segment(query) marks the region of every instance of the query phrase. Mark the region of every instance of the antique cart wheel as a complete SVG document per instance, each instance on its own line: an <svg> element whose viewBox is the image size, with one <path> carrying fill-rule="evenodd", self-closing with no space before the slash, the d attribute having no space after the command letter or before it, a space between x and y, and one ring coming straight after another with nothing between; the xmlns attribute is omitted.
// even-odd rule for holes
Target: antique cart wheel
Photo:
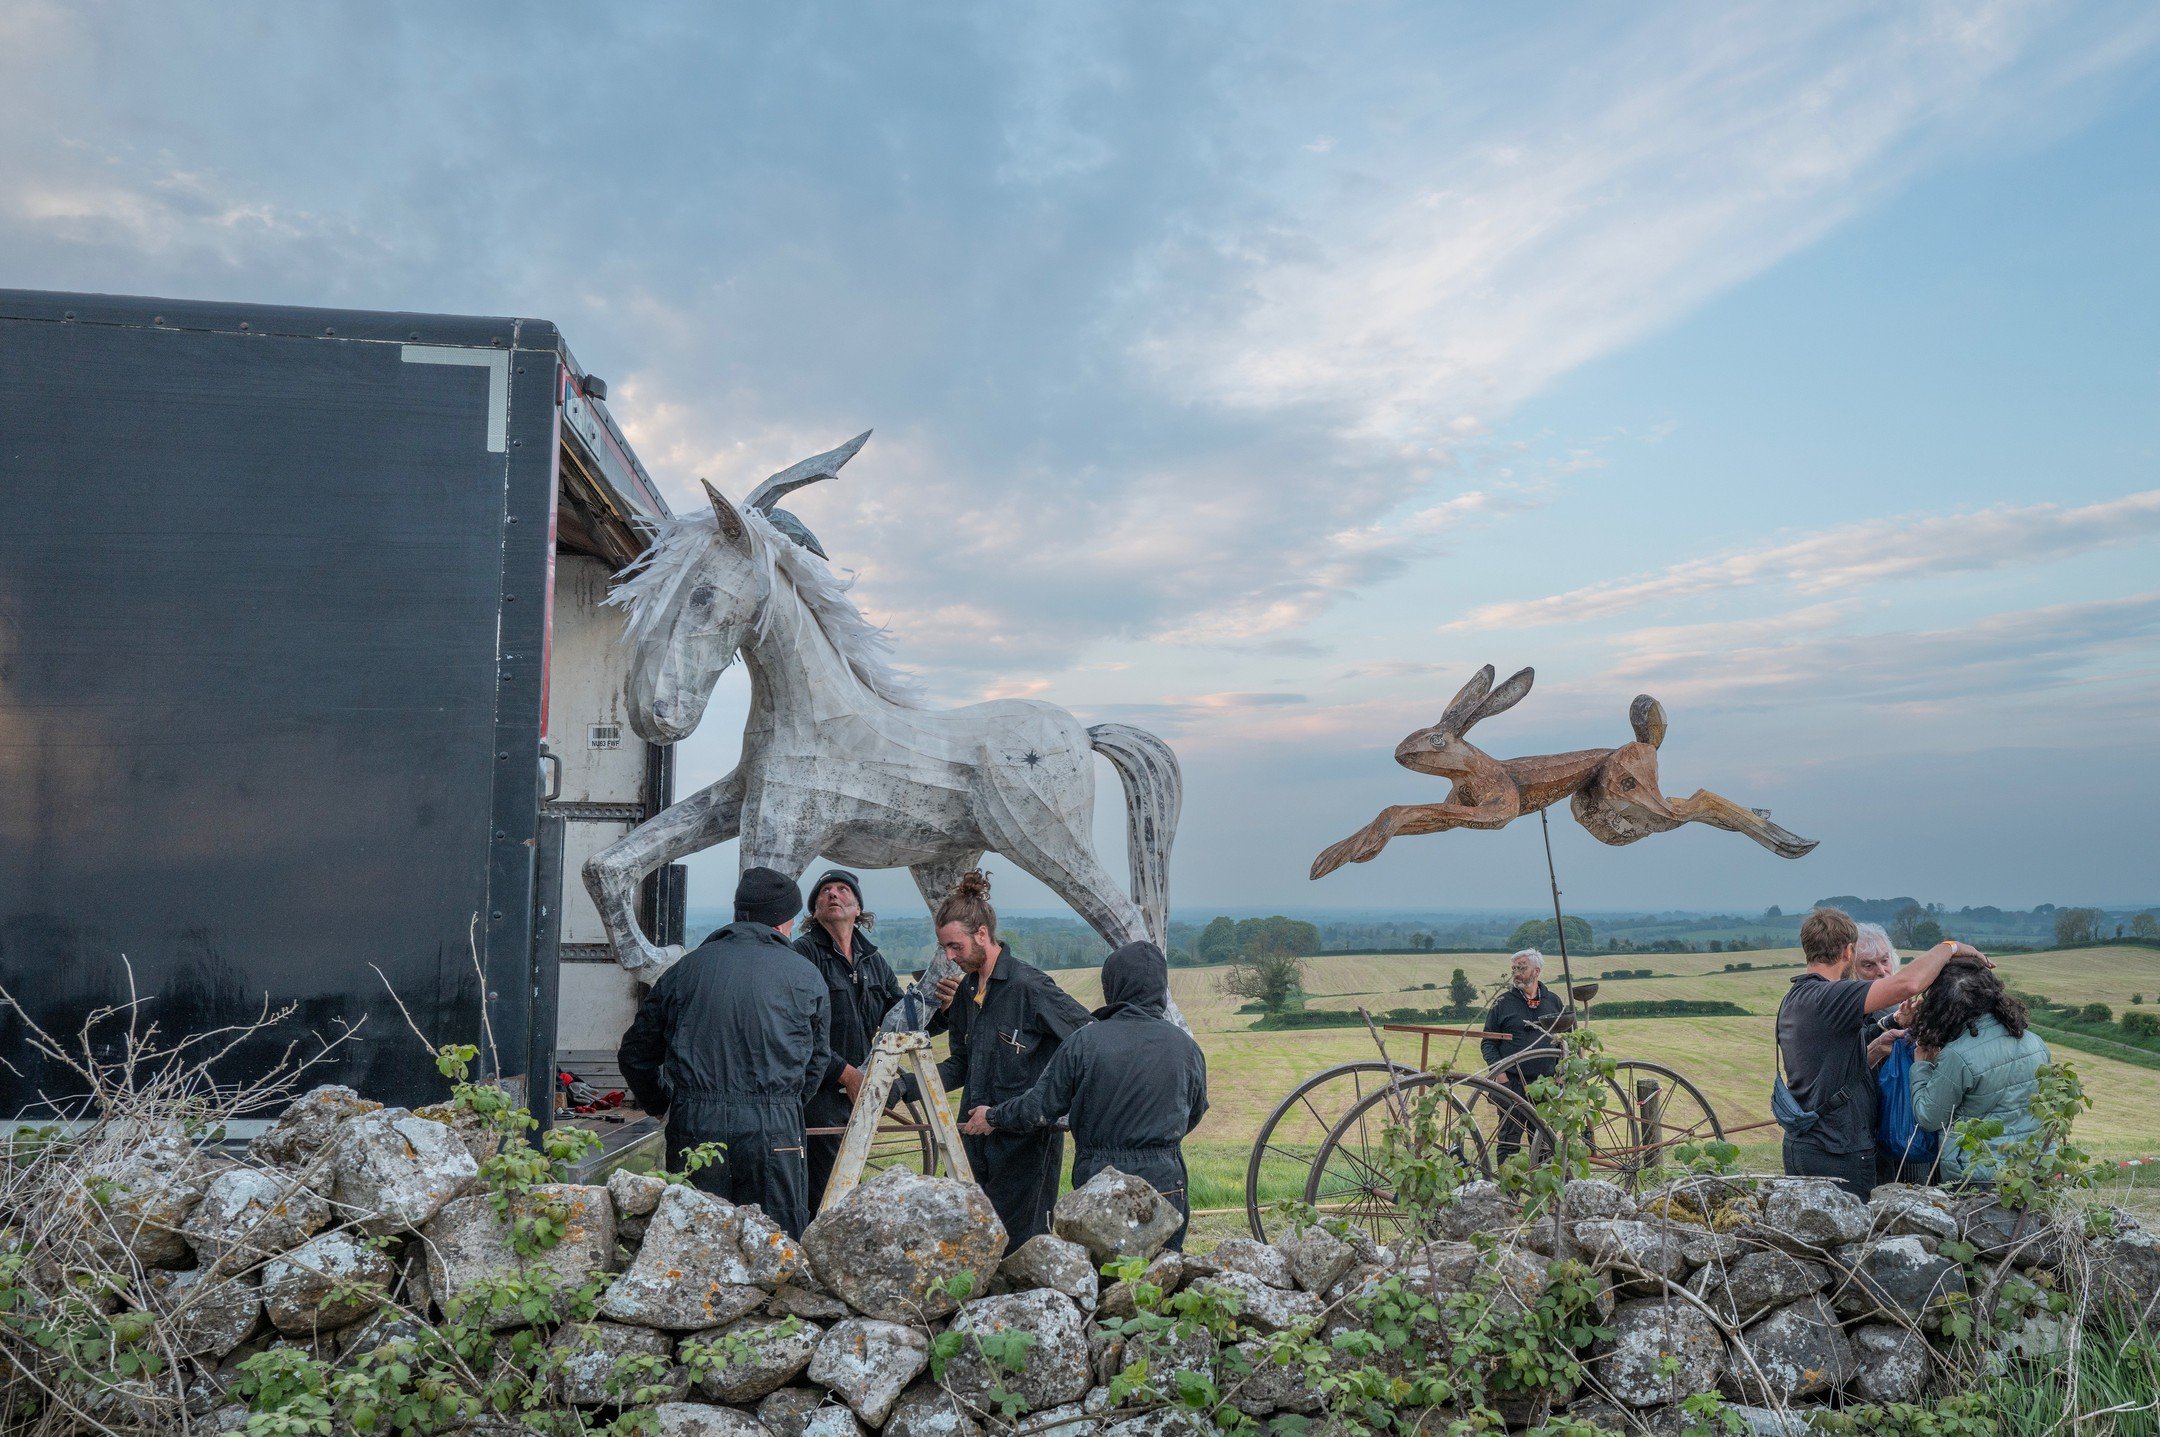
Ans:
<svg viewBox="0 0 2160 1437"><path fill-rule="evenodd" d="M928 1176L935 1176L938 1168L938 1155L926 1114L919 1102L909 1099L897 1103L887 1111L885 1122L873 1137L867 1171L878 1171L897 1166ZM912 1129L891 1127L896 1122L910 1124Z"/></svg>
<svg viewBox="0 0 2160 1437"><path fill-rule="evenodd" d="M1403 1109L1415 1104L1436 1084L1445 1086L1445 1110L1437 1116L1450 1132L1452 1155L1470 1175L1490 1178L1507 1152L1524 1145L1540 1156L1551 1149L1552 1135L1529 1105L1501 1085L1476 1075L1419 1073L1401 1081L1398 1096L1383 1086L1354 1105L1328 1134L1312 1164L1304 1196L1308 1205L1361 1226L1379 1241L1388 1242L1400 1236L1409 1224L1396 1203L1393 1185L1383 1165L1382 1151L1388 1127L1401 1122Z"/></svg>
<svg viewBox="0 0 2160 1437"><path fill-rule="evenodd" d="M1387 1090L1389 1065L1376 1059L1350 1062L1325 1069L1306 1079L1278 1105L1263 1124L1251 1150L1245 1186L1249 1226L1255 1238L1269 1242L1283 1223L1265 1209L1275 1200L1303 1193L1323 1143L1347 1111L1376 1092ZM1393 1064L1397 1079L1406 1081L1423 1075L1402 1064Z"/></svg>
<svg viewBox="0 0 2160 1437"><path fill-rule="evenodd" d="M1615 1182L1632 1192L1659 1182L1669 1151L1684 1143L1722 1140L1725 1131L1702 1090L1671 1068L1651 1062L1624 1060L1617 1064L1608 1095L1589 1135L1591 1175Z"/></svg>

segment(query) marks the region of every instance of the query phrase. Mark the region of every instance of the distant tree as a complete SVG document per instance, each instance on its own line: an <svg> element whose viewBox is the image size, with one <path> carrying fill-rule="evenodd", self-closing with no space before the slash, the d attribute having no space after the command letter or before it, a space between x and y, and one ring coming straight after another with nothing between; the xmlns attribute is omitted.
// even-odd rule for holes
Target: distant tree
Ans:
<svg viewBox="0 0 2160 1437"><path fill-rule="evenodd" d="M1943 941L1944 936L1941 924L1932 918L1926 918L1913 925L1911 947L1915 949L1927 949L1932 948Z"/></svg>
<svg viewBox="0 0 2160 1437"><path fill-rule="evenodd" d="M2079 1011L2077 1015L2081 1021L2093 1024L2105 1024L2114 1020L2111 1008L2105 1003L2094 1002L2084 1005Z"/></svg>
<svg viewBox="0 0 2160 1437"><path fill-rule="evenodd" d="M1301 956L1280 952L1265 952L1237 958L1226 970L1219 981L1222 991L1230 996L1258 1003L1268 1013L1279 1012L1301 993L1304 964Z"/></svg>
<svg viewBox="0 0 2160 1437"><path fill-rule="evenodd" d="M1554 923L1549 919L1533 919L1518 925L1507 941L1507 946L1514 950L1534 947L1544 951L1556 950ZM1587 921L1574 915L1567 915L1562 919L1567 943L1571 950L1588 951L1594 942L1591 926Z"/></svg>
<svg viewBox="0 0 2160 1437"><path fill-rule="evenodd" d="M1901 949L1911 949L1927 945L1920 944L1916 936L1916 930L1919 924L1928 921L1928 914L1916 902L1905 906L1895 914L1887 926L1891 941Z"/></svg>
<svg viewBox="0 0 2160 1437"><path fill-rule="evenodd" d="M1722 940L1713 939L1708 941L1707 946L1707 951L1715 953L1724 951L1725 946Z"/></svg>
<svg viewBox="0 0 2160 1437"><path fill-rule="evenodd" d="M1773 904L1766 909L1763 915L1765 920L1776 920L1783 916L1782 910L1780 906Z"/></svg>
<svg viewBox="0 0 2160 1437"><path fill-rule="evenodd" d="M1412 933L1409 939L1409 945L1413 950L1422 951L1429 951L1434 945L1434 940L1431 934L1422 932Z"/></svg>
<svg viewBox="0 0 2160 1437"><path fill-rule="evenodd" d="M1454 968L1448 989L1449 998L1452 1005L1459 1008L1467 1008L1475 1005L1480 994L1477 986L1468 976L1464 968Z"/></svg>
<svg viewBox="0 0 2160 1437"><path fill-rule="evenodd" d="M1310 956L1322 950L1320 931L1314 924L1277 915L1240 920L1234 925L1235 957L1251 957L1266 954L1286 954L1296 956Z"/></svg>
<svg viewBox="0 0 2160 1437"><path fill-rule="evenodd" d="M2054 921L2054 934L2056 945L2064 947L2093 942L2098 937L2097 928L2101 915L2098 909L2075 907L2056 910Z"/></svg>
<svg viewBox="0 0 2160 1437"><path fill-rule="evenodd" d="M2133 915L2129 925L2131 935L2137 938L2151 940L2160 938L2160 916L2148 911Z"/></svg>
<svg viewBox="0 0 2160 1437"><path fill-rule="evenodd" d="M1209 922L1194 941L1194 953L1203 964L1214 964L1228 962L1237 956L1235 923L1227 916L1217 916Z"/></svg>

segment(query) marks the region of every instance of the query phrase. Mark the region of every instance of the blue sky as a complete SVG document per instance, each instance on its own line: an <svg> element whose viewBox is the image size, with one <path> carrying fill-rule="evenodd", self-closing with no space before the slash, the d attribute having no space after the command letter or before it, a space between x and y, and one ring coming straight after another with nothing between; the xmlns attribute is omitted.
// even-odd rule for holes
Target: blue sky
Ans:
<svg viewBox="0 0 2160 1437"><path fill-rule="evenodd" d="M1442 796L1388 759L1481 662L1540 671L1532 697L1477 733L1498 755L1620 742L1636 691L1667 705L1666 789L1716 788L1823 844L1795 864L1708 829L1608 850L1562 819L1554 837L1570 899L1590 907L1757 906L1858 890L1972 902L2156 901L2160 669L2160 14L2140 5L1157 6L225 6L9 3L0 8L0 284L542 317L559 321L671 496L688 504L701 475L732 491L873 425L846 477L797 505L944 702L1027 694L1161 729L1183 754L1190 787L1173 880L1177 905L1529 906L1545 881L1534 826L1399 842L1377 861L1307 884L1310 856L1387 804ZM685 778L708 782L734 762L739 674L684 751ZM900 875L872 882L872 902L904 910L913 890ZM695 869L706 902L733 864L721 853ZM1120 840L1106 771L1099 832Z"/></svg>

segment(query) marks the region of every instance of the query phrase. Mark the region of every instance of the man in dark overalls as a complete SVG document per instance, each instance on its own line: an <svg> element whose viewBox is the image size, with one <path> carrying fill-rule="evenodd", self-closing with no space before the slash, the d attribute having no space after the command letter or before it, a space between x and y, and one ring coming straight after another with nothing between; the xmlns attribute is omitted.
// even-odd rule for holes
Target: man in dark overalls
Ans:
<svg viewBox="0 0 2160 1437"><path fill-rule="evenodd" d="M1480 1051L1488 1067L1524 1054L1500 1075L1500 1081L1527 1104L1529 1084L1555 1072L1562 1052L1551 1033L1566 1009L1563 997L1542 983L1542 952L1534 948L1518 951L1511 959L1510 985L1493 1004L1485 1020L1485 1030L1506 1035L1504 1039L1483 1039ZM1528 1126L1523 1117L1526 1109L1510 1107L1496 1134L1497 1154L1503 1162L1519 1151Z"/></svg>
<svg viewBox="0 0 2160 1437"><path fill-rule="evenodd" d="M1061 1114L1068 1117L1076 1148L1071 1182L1078 1188L1107 1167L1145 1179L1183 1214L1190 1214L1181 1139L1195 1128L1208 1108L1206 1062L1198 1043L1166 1016L1168 983L1166 959L1154 944L1140 941L1118 949L1104 963L1101 975L1105 1005L1095 1011L1095 1022L1077 1031L1061 1046L1038 1082L1026 1093L995 1106L975 1105L964 1134L1026 1134L1044 1129ZM1167 1246L1181 1250L1186 1227L1183 1222Z"/></svg>
<svg viewBox="0 0 2160 1437"><path fill-rule="evenodd" d="M772 869L752 868L743 873L735 894L735 919L659 977L618 1049L620 1069L642 1109L667 1119L667 1166L678 1172L685 1149L711 1141L724 1145L723 1159L693 1175L697 1187L738 1204L755 1204L792 1236L800 1236L812 1213L804 1146L803 1103L825 1078L830 1060L827 987L814 966L788 946L787 934L801 906L793 881Z"/></svg>
<svg viewBox="0 0 2160 1437"><path fill-rule="evenodd" d="M1087 1011L1045 974L1011 954L996 938L996 916L988 901L988 879L970 872L939 905L934 916L939 948L965 975L940 984L937 997L944 1006L929 1027L949 1033L950 1056L939 1065L940 1079L948 1089L964 1088L965 1106L1002 1103L1031 1089L1067 1037L1091 1020ZM1053 1130L963 1137L964 1149L975 1176L1007 1230L1008 1252L1049 1229L1063 1161L1063 1133Z"/></svg>
<svg viewBox="0 0 2160 1437"><path fill-rule="evenodd" d="M810 891L809 921L803 924L792 946L818 969L828 991L831 1055L823 1081L803 1106L806 1128L844 1127L848 1122L862 1082L863 1069L886 1012L900 1000L900 984L865 929L869 925L856 875L836 868L818 878ZM841 1136L811 1134L806 1137L809 1190L813 1212L820 1201L841 1147Z"/></svg>

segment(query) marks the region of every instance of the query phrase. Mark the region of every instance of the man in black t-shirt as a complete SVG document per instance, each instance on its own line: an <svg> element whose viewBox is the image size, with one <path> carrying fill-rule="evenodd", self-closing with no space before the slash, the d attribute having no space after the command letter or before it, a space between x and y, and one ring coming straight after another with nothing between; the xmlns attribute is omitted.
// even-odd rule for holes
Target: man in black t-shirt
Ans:
<svg viewBox="0 0 2160 1437"><path fill-rule="evenodd" d="M1787 1129L1782 1144L1787 1175L1831 1177L1859 1198L1866 1199L1876 1184L1875 1141L1877 1090L1866 1056L1866 1015L1890 1008L1928 988L1949 958L1961 955L1988 961L1968 945L1947 940L1890 976L1871 981L1854 978L1857 927L1841 909L1816 909L1802 924L1800 938L1807 971L1794 979L1776 1018L1776 1035L1785 1081L1796 1103L1818 1119L1804 1134Z"/></svg>

